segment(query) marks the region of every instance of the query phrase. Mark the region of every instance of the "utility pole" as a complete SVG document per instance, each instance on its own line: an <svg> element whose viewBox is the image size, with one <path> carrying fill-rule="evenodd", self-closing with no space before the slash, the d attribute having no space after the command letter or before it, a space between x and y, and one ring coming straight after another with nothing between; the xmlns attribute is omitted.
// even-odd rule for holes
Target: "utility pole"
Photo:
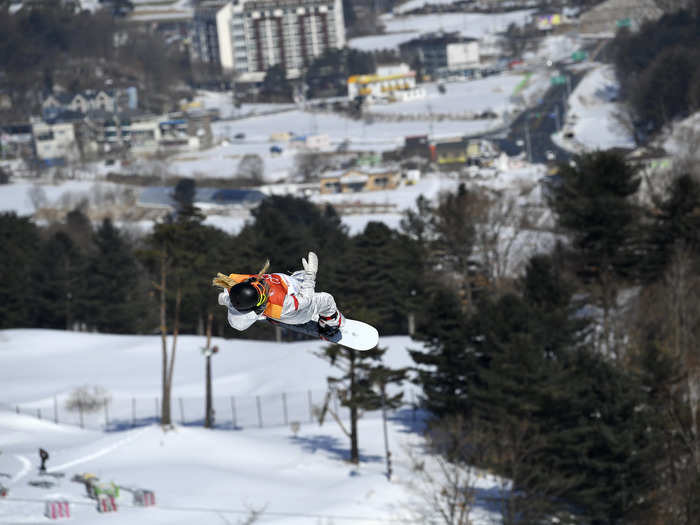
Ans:
<svg viewBox="0 0 700 525"><path fill-rule="evenodd" d="M525 124L525 129L526 149L529 163L532 163L532 155L530 135L529 128L529 119L526 115Z"/></svg>
<svg viewBox="0 0 700 525"><path fill-rule="evenodd" d="M218 352L218 346L210 347L213 316L213 313L209 313L207 321L207 340L206 345L202 350L202 352L205 357L205 368L206 382L205 386L206 390L205 413L205 428L212 428L214 424L214 414L212 400L211 357L213 354Z"/></svg>
<svg viewBox="0 0 700 525"><path fill-rule="evenodd" d="M389 481L391 481L392 476L391 453L389 450L388 440L386 406L385 400L386 394L385 392L386 386L382 381L379 385L381 396L381 403L383 426L383 432L385 451L386 462L387 470L386 474Z"/></svg>

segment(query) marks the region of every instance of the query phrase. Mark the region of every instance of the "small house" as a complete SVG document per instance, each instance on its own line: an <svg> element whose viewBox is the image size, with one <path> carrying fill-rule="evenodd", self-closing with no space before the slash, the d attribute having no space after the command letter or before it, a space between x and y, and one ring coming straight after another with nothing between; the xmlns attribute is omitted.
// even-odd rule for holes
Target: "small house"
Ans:
<svg viewBox="0 0 700 525"><path fill-rule="evenodd" d="M324 194L337 193L348 193L394 189L401 183L401 175L399 170L394 168L381 167L373 168L366 167L362 168L354 168L342 171L330 172L320 179L320 193Z"/></svg>
<svg viewBox="0 0 700 525"><path fill-rule="evenodd" d="M434 161L441 165L456 164L465 164L469 158L469 154L468 150L469 146L468 142L461 138L448 141L439 142L434 145Z"/></svg>

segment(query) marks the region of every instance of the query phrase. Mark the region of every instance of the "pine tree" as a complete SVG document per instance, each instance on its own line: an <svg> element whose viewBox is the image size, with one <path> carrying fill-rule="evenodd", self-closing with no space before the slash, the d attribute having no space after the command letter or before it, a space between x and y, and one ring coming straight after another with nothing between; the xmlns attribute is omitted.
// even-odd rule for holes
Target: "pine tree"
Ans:
<svg viewBox="0 0 700 525"><path fill-rule="evenodd" d="M543 415L543 423L548 426L550 434L547 450L547 457L560 473L567 473L576 478L576 483L561 497L580 508L594 523L622 523L624 519L642 513L650 506L652 494L658 481L657 473L650 467L658 455L660 442L654 431L656 414L650 409L648 398L638 381L625 372L616 368L603 357L582 348L568 360L562 374L555 375L553 385L548 389L547 410Z"/></svg>
<svg viewBox="0 0 700 525"><path fill-rule="evenodd" d="M691 175L683 174L672 182L665 199L658 203L658 212L654 217L654 221L650 229L650 245L648 261L649 280L657 280L662 277L673 255L675 249L679 248L684 249L696 254L700 253L700 185Z"/></svg>
<svg viewBox="0 0 700 525"><path fill-rule="evenodd" d="M0 328L12 328L32 325L33 293L42 293L44 290L36 290L32 280L34 264L37 258L39 247L39 236L37 228L28 218L18 216L14 213L0 213L0 242L2 246L0 253L0 304Z"/></svg>
<svg viewBox="0 0 700 525"><path fill-rule="evenodd" d="M376 327L382 333L386 335L405 332L408 314L419 309L418 302L424 294L425 284L423 273L423 256L420 245L406 236L398 233L382 223L369 222L362 233L351 238L347 252L341 263L338 282L334 284L333 292L341 302L341 309L348 317L362 319Z"/></svg>
<svg viewBox="0 0 700 525"><path fill-rule="evenodd" d="M584 277L595 278L608 270L619 276L628 276L632 274L637 259L633 250L636 231L639 221L639 210L630 199L637 191L640 181L637 169L626 162L621 154L609 151L599 151L577 156L574 165L563 165L560 170L561 184L554 187L550 204L558 219L559 226L571 233L574 249L581 260L579 271Z"/></svg>
<svg viewBox="0 0 700 525"><path fill-rule="evenodd" d="M559 226L571 235L575 271L587 284L594 300L603 309L601 348L617 352L617 344L621 337L613 327L612 312L616 304L618 291L621 281L625 279L635 281L640 279L644 259L642 222L639 208L631 199L638 189L640 182L637 168L627 163L621 154L611 151L599 151L577 156L573 165L564 165L560 170L561 184L554 187L550 204L557 217Z"/></svg>
<svg viewBox="0 0 700 525"><path fill-rule="evenodd" d="M419 321L415 336L416 340L422 342L426 351L411 350L410 354L417 366L418 382L422 386L423 396L422 403L427 410L437 418L457 414L468 416L471 412L471 401L467 395L475 378L475 373L477 356L473 351L468 317L463 313L461 304L454 292L438 287L424 302L424 315Z"/></svg>
<svg viewBox="0 0 700 525"><path fill-rule="evenodd" d="M341 370L343 374L339 377L328 377L329 395L326 399L321 416L322 420L326 412L330 413L350 440L350 461L356 464L360 462L358 421L362 416L363 411L381 409L383 404L386 409L398 408L404 393L400 392L386 397L387 386L400 383L406 378L406 369L393 370L383 366L380 361L387 349L378 347L368 351L358 351L338 345L328 345L319 355ZM350 411L350 430L346 429L339 416L330 405L332 395L337 397L341 405Z"/></svg>
<svg viewBox="0 0 700 525"><path fill-rule="evenodd" d="M180 178L174 189L173 195L176 205L175 213L180 218L187 220L192 218L203 219L204 217L201 212L201 210L194 205L196 190L196 181L191 178Z"/></svg>
<svg viewBox="0 0 700 525"><path fill-rule="evenodd" d="M74 321L80 321L80 311L81 297L86 292L83 280L85 273L86 259L79 251L69 236L61 231L57 231L47 240L42 243L41 250L38 256L38 266L35 279L36 287L42 292L36 296L33 319L34 325L40 327L62 329L71 329Z"/></svg>
<svg viewBox="0 0 700 525"><path fill-rule="evenodd" d="M94 235L95 252L89 256L82 283L84 291L81 295L80 306L81 317L91 327L101 332L118 333L131 333L144 331L147 327L146 323L149 318L147 297L140 278L142 270L126 239L114 226L110 219L105 219Z"/></svg>
<svg viewBox="0 0 700 525"><path fill-rule="evenodd" d="M231 272L242 273L257 271L265 260L270 258L272 271L285 273L301 269L301 259L310 251L316 252L320 262L316 290L332 290L337 281L336 274L337 269L345 264L344 259L345 245L347 238L344 226L332 207L327 207L322 210L305 199L288 196L272 196L265 199L251 213L254 222L246 225L236 238L237 252L231 262Z"/></svg>

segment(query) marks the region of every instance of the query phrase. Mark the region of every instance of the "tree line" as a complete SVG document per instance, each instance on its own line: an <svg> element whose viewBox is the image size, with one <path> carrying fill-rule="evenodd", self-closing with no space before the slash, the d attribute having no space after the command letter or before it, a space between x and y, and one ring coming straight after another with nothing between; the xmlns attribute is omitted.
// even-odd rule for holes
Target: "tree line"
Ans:
<svg viewBox="0 0 700 525"><path fill-rule="evenodd" d="M404 309L420 286L420 272L414 272L410 262L420 265L414 241L380 223L371 223L362 234L351 237L332 207L316 207L306 200L292 197L269 197L252 211L252 221L234 235L205 224L197 208L188 203L194 192L194 180L184 178L175 188L175 198L182 202L177 211L144 236L136 236L120 229L108 218L95 228L80 207L68 213L64 221L39 226L29 218L10 213L0 214L0 225L4 246L0 267L5 285L0 293L0 328L33 327L71 329L117 333L153 333L159 330L157 287L152 284L160 282L162 258L167 264L166 304L168 312L175 312L177 288L181 288L179 332L203 334L208 312L216 313L212 333L221 336L237 335L228 326L210 281L217 272L255 273L268 257L272 263L271 271L286 273L300 269L300 259L310 250L316 251L321 263L316 289L334 293L347 316L366 319L387 334L405 333L408 321ZM245 336L274 338L271 329L253 327Z"/></svg>

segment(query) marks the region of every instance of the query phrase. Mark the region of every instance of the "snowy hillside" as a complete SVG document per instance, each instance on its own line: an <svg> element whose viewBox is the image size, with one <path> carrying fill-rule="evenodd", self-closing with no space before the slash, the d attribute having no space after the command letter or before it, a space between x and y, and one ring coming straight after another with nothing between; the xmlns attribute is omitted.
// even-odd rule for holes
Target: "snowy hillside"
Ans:
<svg viewBox="0 0 700 525"><path fill-rule="evenodd" d="M454 13L396 16L389 14L381 16L381 20L385 27L385 33L381 35L373 35L350 39L348 46L363 50L396 49L402 43L417 37L423 33L439 31L446 32L458 32L463 36L479 39L489 34L493 34L505 31L510 24L522 25L530 19L533 10L524 10L504 13L487 14L475 13Z"/></svg>
<svg viewBox="0 0 700 525"><path fill-rule="evenodd" d="M72 517L69 523L88 525L104 520L114 524L142 524L240 523L253 511L263 511L258 522L271 524L424 522L425 506L409 486L413 478L407 452L421 453L420 420L408 409L392 415L388 427L388 441L393 457L394 477L387 481L381 418L371 415L360 421L359 436L362 461L359 467L346 462L349 441L332 420L321 426L303 418L296 436L290 426L273 421L239 424L235 430L223 423L215 430L202 429L201 421L181 425L175 408L176 429L166 432L156 425L124 425L118 430L82 429L78 426L53 423L54 397L62 412L66 394L81 384L100 385L110 393L115 408L119 400L158 396L160 387L160 345L158 337L87 334L42 330L8 330L0 332L0 380L6 409L0 409L0 483L10 490L0 501L0 523L44 523L44 500L57 499L70 501ZM322 346L317 342L278 343L214 339L221 351L213 357L213 388L215 397L277 396L285 392L322 391L333 368L312 353ZM203 405L204 361L200 351L205 339L201 337L181 337L175 369L173 399L188 396ZM93 473L104 482L114 482L123 487L154 490L157 504L147 509L133 505L130 491L121 490L116 514L100 517L81 484L71 481L73 474ZM389 347L384 363L395 368L411 364L406 348L418 346L406 337L381 338L380 345ZM55 478L37 475L39 446L49 451L48 472L65 474L54 487L42 488L30 483ZM475 472L471 483L482 496L501 490L499 480ZM490 523L497 518L484 500L478 500L472 516L476 525ZM42 420L36 419L37 408L44 407ZM227 416L216 412L223 422Z"/></svg>

